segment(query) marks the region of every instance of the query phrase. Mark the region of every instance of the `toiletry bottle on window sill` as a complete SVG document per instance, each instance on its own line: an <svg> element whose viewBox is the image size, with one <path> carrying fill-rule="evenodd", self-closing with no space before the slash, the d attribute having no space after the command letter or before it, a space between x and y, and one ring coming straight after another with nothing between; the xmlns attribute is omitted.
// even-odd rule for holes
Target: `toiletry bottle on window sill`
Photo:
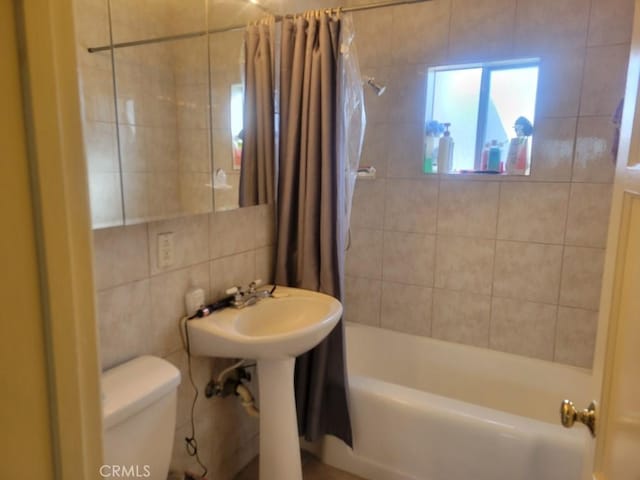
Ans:
<svg viewBox="0 0 640 480"><path fill-rule="evenodd" d="M490 149L489 150L489 154L487 170L493 172L500 172L501 154L501 150L500 146L496 140L492 140Z"/></svg>
<svg viewBox="0 0 640 480"><path fill-rule="evenodd" d="M449 130L451 123L444 123L445 131L439 142L438 153L438 173L448 173L452 170L452 166L454 142Z"/></svg>

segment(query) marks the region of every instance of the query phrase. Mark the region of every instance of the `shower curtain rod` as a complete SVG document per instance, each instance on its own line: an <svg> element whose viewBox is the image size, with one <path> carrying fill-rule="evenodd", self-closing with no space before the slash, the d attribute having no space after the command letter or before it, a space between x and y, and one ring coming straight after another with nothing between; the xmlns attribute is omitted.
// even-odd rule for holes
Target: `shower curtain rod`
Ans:
<svg viewBox="0 0 640 480"><path fill-rule="evenodd" d="M211 30L206 30L176 35L159 37L148 39L118 43L111 45L87 48L89 53L94 53L113 49L144 45L199 37L209 34L229 32L244 29L246 24ZM341 7L340 10L345 13L359 11L375 9L393 6L421 3L427 2L432 0L387 0L363 5L347 7ZM274 15L276 21L280 21L284 18L292 18L295 16L288 13L284 15ZM324 11L330 9L319 9Z"/></svg>

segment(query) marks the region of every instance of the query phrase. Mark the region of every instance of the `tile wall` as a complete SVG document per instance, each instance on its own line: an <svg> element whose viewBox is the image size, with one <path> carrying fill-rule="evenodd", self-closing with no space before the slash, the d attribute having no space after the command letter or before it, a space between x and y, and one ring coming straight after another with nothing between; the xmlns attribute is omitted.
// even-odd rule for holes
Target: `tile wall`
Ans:
<svg viewBox="0 0 640 480"><path fill-rule="evenodd" d="M95 270L102 369L106 369L145 353L165 358L179 368L183 377L178 393L178 411L171 468L176 471L200 471L194 460L185 453L184 438L190 434L189 414L193 396L177 323L184 314L184 295L193 283L205 289L208 300L220 298L228 286L248 283L257 277L270 282L273 256L273 215L270 207L257 207L217 214L203 213L211 211L208 67L208 46L205 37L171 43L117 50L115 56L118 85L118 114L126 217L128 222L189 211L197 215L125 227L105 228L94 231ZM75 7L78 58L84 122L85 145L90 173L92 212L95 227L106 227L123 223L122 194L118 158L111 53L87 54L86 47L109 44L107 0L77 0ZM247 416L235 398L206 400L201 392L194 414L201 457L210 469L209 478L230 479L258 453L258 421ZM114 41L127 41L205 29L205 1L132 2L111 0ZM200 389L227 364L226 360L193 358L194 378ZM160 269L157 262L157 233L174 232L176 260L170 268Z"/></svg>
<svg viewBox="0 0 640 480"><path fill-rule="evenodd" d="M367 91L368 124L362 163L376 166L379 178L357 183L352 222L352 245L348 255L346 317L351 321L585 367L591 364L613 171L610 155L611 115L622 94L630 37L633 0L541 0L534 2L510 0L434 0L428 3L354 14L362 72L389 86L380 98ZM185 360L177 331L177 321L183 313L183 294L192 282L204 286L210 300L218 297L227 286L257 278L270 279L273 256L273 212L265 206L95 231L95 263L102 359L104 369L146 352L161 356L179 366L186 380ZM431 65L540 55L542 62L533 173L527 178L426 177L420 174L426 69ZM89 163L99 163L98 174L115 179L91 195L94 206L107 204L102 198L121 197L112 153L116 131L109 55L85 55L82 47L101 43L108 32L103 0L78 0L79 58L88 144L101 147L88 150ZM215 399L199 402L196 412L202 447L214 478L229 478L257 453L257 424L243 413L236 401ZM196 468L184 452L182 441L187 432L190 388L185 380L181 385L173 468ZM156 234L168 231L176 232L176 263L165 271L156 267ZM198 360L194 364L197 384L202 385L223 362ZM192 93L201 92L200 80L183 79L185 104ZM106 224L121 214L121 204L99 214ZM318 2L305 2L304 8L318 8ZM287 10L303 10L297 3ZM200 124L184 126L199 130Z"/></svg>
<svg viewBox="0 0 640 480"><path fill-rule="evenodd" d="M271 281L274 237L272 209L266 205L225 212L192 216L152 223L98 230L94 232L95 271L101 357L103 370L140 355L149 354L165 358L180 369L182 376L179 392L177 425L171 469L199 471L194 461L185 454L184 438L190 434L189 415L193 394L188 378L186 358L180 339L178 323L184 312L184 294L192 284L204 288L209 300L221 298L228 287L235 285L245 285L255 278ZM193 357L194 379L201 390L195 416L201 456L210 469L209 478L230 479L258 453L258 421L246 415L236 397L205 399L201 391L208 381L229 363L224 360ZM158 268L157 258L157 233L174 231L175 247L175 264L165 269Z"/></svg>
<svg viewBox="0 0 640 480"><path fill-rule="evenodd" d="M348 253L346 318L351 321L588 368L592 365L613 173L611 150L613 112L623 95L631 31L633 0L541 0L533 2L510 0L436 0L423 4L354 14L357 44L362 72L389 86L381 98L366 90L368 125L361 165L375 165L378 179L357 181L351 229L352 246ZM541 64L531 177L507 178L443 175L425 176L421 170L426 73L429 66L539 56Z"/></svg>

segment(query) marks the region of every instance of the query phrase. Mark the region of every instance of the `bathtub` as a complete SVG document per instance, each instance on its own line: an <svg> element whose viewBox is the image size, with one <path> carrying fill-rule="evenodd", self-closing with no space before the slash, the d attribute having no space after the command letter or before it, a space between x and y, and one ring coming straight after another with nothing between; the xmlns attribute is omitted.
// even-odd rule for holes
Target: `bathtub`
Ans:
<svg viewBox="0 0 640 480"><path fill-rule="evenodd" d="M581 406L591 401L592 381L589 371L538 360L360 325L347 324L346 334L350 405L354 438L354 450L328 435L322 443L304 445L328 464L371 480L580 480L588 437L585 429L567 430L560 426L558 416L560 402L568 397Z"/></svg>

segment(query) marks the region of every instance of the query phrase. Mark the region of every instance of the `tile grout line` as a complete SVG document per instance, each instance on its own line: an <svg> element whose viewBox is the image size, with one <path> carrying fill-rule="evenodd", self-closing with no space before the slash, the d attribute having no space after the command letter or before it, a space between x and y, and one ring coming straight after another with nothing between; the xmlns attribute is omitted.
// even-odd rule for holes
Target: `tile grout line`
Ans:
<svg viewBox="0 0 640 480"><path fill-rule="evenodd" d="M498 253L497 247L498 237L498 232L500 213L500 209L502 197L502 192L503 182L497 182L498 188L498 193L495 224L494 253L492 266L491 279L490 299L489 308L489 320L488 331L487 348L491 349L491 333L493 310L493 301L495 293L494 291L495 273L496 264Z"/></svg>
<svg viewBox="0 0 640 480"><path fill-rule="evenodd" d="M436 283L435 276L436 278L437 264L437 251L439 234L438 231L438 227L440 215L441 189L442 189L442 178L438 175L437 183L436 206L435 232L434 237L435 237L434 260L434 265L433 280L431 289L432 295L431 294L430 317L429 337L433 337L433 327L435 315L435 305Z"/></svg>

